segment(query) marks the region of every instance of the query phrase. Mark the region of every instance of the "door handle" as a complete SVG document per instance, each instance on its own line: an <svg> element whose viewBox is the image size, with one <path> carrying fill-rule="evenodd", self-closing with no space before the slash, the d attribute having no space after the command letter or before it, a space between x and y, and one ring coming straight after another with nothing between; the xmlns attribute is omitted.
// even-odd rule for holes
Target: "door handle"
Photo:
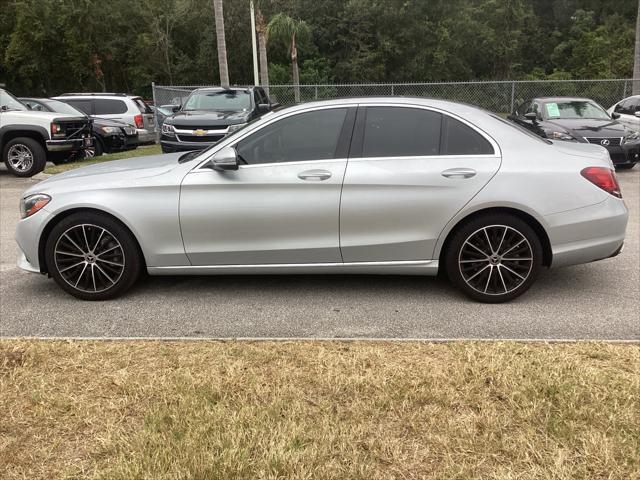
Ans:
<svg viewBox="0 0 640 480"><path fill-rule="evenodd" d="M470 178L476 175L476 170L469 168L451 168L441 172L442 176L449 178Z"/></svg>
<svg viewBox="0 0 640 480"><path fill-rule="evenodd" d="M301 180L310 181L321 181L329 179L332 175L330 171L319 169L315 169L313 170L309 170L299 173L298 176Z"/></svg>

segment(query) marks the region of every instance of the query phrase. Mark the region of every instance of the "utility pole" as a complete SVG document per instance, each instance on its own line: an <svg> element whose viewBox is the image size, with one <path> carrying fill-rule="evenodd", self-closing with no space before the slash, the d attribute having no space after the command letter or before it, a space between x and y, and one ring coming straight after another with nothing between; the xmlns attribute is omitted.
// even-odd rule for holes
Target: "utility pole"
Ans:
<svg viewBox="0 0 640 480"><path fill-rule="evenodd" d="M218 58L220 78L220 83L222 87L229 87L229 80L227 58L225 34L224 27L223 4L222 0L213 0L214 7L216 34L216 38Z"/></svg>
<svg viewBox="0 0 640 480"><path fill-rule="evenodd" d="M639 0L638 5L638 12L636 21L635 44L634 66L633 75L634 80L632 87L632 95L640 95L640 0Z"/></svg>
<svg viewBox="0 0 640 480"><path fill-rule="evenodd" d="M255 15L254 8L254 4L253 0L251 0L250 3L251 30L252 50L253 61L254 79L254 84L259 85L258 60L257 53L256 34Z"/></svg>

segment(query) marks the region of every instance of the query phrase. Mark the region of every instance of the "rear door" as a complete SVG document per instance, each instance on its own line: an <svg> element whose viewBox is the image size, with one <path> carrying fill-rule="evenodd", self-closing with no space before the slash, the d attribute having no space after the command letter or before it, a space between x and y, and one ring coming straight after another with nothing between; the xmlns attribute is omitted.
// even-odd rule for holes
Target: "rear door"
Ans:
<svg viewBox="0 0 640 480"><path fill-rule="evenodd" d="M498 145L485 134L465 121L431 109L414 106L373 105L359 108L342 194L340 217L341 250L344 262L408 261L432 259L436 241L447 222L486 184L499 168L501 161Z"/></svg>
<svg viewBox="0 0 640 480"><path fill-rule="evenodd" d="M145 129L151 132L156 131L156 122L154 113L152 109L145 103L141 97L137 97L133 99L143 118L144 128Z"/></svg>

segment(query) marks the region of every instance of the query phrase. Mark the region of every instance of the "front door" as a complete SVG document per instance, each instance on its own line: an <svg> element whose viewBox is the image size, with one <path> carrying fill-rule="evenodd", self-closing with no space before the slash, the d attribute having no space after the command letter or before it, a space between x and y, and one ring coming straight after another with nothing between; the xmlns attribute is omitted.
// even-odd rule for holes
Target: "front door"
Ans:
<svg viewBox="0 0 640 480"><path fill-rule="evenodd" d="M274 264L337 263L342 261L339 245L339 204L349 142L356 108L321 108L292 114L274 121L246 135L233 144L243 163L237 171L220 172L207 169L195 169L186 176L181 186L180 219L185 248L192 265L241 265Z"/></svg>
<svg viewBox="0 0 640 480"><path fill-rule="evenodd" d="M431 260L438 237L447 223L490 179L498 170L501 160L498 148L481 133L463 122L440 112L416 107L384 106L370 106L360 109L343 187L340 221L341 245L344 262L366 262Z"/></svg>

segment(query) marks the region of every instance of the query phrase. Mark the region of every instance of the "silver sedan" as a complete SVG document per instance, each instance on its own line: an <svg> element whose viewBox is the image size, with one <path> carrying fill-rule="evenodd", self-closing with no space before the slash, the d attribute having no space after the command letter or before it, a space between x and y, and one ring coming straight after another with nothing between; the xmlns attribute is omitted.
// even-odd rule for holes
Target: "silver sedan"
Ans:
<svg viewBox="0 0 640 480"><path fill-rule="evenodd" d="M144 269L151 275L291 274L330 273L435 275L441 270L465 295L482 302L503 302L519 296L531 286L543 268L579 264L614 256L622 250L628 215L607 150L597 145L548 141L531 134L489 112L471 106L444 101L413 98L365 98L303 104L263 116L204 151L154 156L92 165L52 177L24 192L16 238L23 254L18 262L21 268L50 275L67 292L86 301L114 298L130 288Z"/></svg>

